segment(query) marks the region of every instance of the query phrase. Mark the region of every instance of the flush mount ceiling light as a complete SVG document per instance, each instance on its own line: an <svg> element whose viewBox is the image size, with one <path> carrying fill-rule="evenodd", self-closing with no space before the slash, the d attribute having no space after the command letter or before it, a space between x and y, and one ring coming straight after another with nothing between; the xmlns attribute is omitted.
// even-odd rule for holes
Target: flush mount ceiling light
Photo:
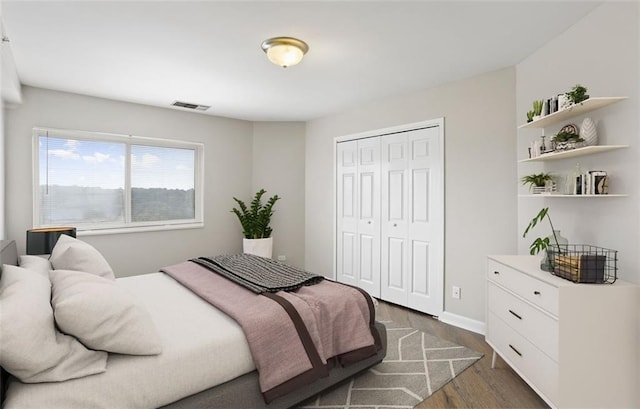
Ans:
<svg viewBox="0 0 640 409"><path fill-rule="evenodd" d="M271 62L284 68L298 64L302 59L309 48L305 42L295 38L287 37L275 37L265 40L262 44L262 48Z"/></svg>

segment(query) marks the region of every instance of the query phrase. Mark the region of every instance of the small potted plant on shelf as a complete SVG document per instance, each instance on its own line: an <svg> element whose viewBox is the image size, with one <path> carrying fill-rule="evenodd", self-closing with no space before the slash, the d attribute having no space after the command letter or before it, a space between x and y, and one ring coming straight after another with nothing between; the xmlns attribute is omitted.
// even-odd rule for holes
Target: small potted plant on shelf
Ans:
<svg viewBox="0 0 640 409"><path fill-rule="evenodd" d="M577 83L569 92L565 93L567 99L571 105L580 103L588 99L589 95L586 94L587 88Z"/></svg>
<svg viewBox="0 0 640 409"><path fill-rule="evenodd" d="M578 134L561 130L552 139L555 146L555 150L568 150L577 148L580 142L584 142L584 139L579 136Z"/></svg>
<svg viewBox="0 0 640 409"><path fill-rule="evenodd" d="M526 114L527 118L527 123L532 122L533 120L534 112L533 110L529 110Z"/></svg>
<svg viewBox="0 0 640 409"><path fill-rule="evenodd" d="M542 100L537 100L533 101L533 113L532 120L536 120L540 119L542 113L542 109L544 104Z"/></svg>
<svg viewBox="0 0 640 409"><path fill-rule="evenodd" d="M533 194L540 194L549 191L553 191L553 185L552 187L553 177L551 174L542 172L537 174L527 175L521 178L521 181L523 185L529 184L529 188ZM548 182L550 186L548 191L547 187Z"/></svg>
<svg viewBox="0 0 640 409"><path fill-rule="evenodd" d="M273 238L271 237L272 229L269 225L274 212L273 207L280 197L275 195L268 199L267 203L263 204L261 198L266 192L263 188L255 194L255 196L248 208L243 201L234 197L233 198L238 205L239 209L234 207L231 211L237 216L242 226L244 238L243 241L243 249L244 253L254 254L262 257L271 258L272 256Z"/></svg>

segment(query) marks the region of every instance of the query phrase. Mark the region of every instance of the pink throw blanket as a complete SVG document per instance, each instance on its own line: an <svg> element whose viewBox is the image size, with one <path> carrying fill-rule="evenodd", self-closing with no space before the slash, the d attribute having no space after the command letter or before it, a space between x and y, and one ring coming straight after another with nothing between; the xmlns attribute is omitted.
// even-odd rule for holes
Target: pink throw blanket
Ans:
<svg viewBox="0 0 640 409"><path fill-rule="evenodd" d="M303 287L293 292L278 292L274 294L257 294L242 287L198 264L188 261L161 269L166 273L204 299L236 320L242 327L247 338L259 376L261 390L267 402L328 374L330 359L336 357L340 362L345 364L374 355L380 348L379 336L373 326L374 314L371 300L362 290L326 280L314 285Z"/></svg>

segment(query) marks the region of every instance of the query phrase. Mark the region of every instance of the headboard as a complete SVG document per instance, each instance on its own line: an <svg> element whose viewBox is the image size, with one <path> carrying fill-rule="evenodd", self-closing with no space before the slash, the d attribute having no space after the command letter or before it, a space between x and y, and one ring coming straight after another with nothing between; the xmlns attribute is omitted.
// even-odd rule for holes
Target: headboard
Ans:
<svg viewBox="0 0 640 409"><path fill-rule="evenodd" d="M18 261L17 249L15 241L11 240L0 240L0 280L1 278L1 269L2 265L6 264L17 265ZM0 366L0 407L3 402L8 374Z"/></svg>
<svg viewBox="0 0 640 409"><path fill-rule="evenodd" d="M1 266L5 264L18 265L18 259L16 243L14 240L0 240L0 272L1 270Z"/></svg>

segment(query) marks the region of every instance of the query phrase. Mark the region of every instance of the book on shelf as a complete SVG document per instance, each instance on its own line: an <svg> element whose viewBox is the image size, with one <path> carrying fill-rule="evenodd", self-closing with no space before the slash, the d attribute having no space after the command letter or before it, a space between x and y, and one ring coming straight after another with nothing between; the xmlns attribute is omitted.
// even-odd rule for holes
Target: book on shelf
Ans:
<svg viewBox="0 0 640 409"><path fill-rule="evenodd" d="M577 175L575 181L573 195L599 195L608 194L608 174L604 171L590 171L588 172Z"/></svg>

